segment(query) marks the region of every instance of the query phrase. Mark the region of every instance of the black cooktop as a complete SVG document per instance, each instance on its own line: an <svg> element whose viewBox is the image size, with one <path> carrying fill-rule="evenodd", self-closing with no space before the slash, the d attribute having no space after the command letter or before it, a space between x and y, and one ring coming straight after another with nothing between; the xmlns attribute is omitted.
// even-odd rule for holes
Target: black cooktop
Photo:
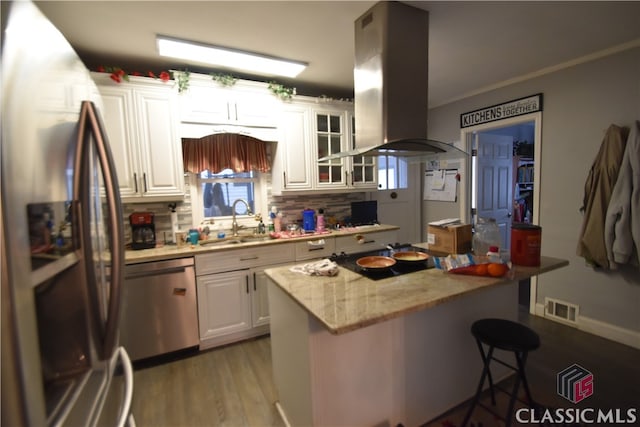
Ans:
<svg viewBox="0 0 640 427"><path fill-rule="evenodd" d="M411 263L398 262L390 268L379 271L377 270L370 270L364 269L357 265L356 261L360 258L368 256L383 256L392 257L392 249L382 249L372 251L357 253L348 255L343 252L339 254L333 254L328 258L342 267L367 277L372 280L378 280L386 278L398 276L428 269L435 267L432 258L428 258L425 262ZM413 246L410 244L396 244L390 245L393 249L393 252L408 251L427 252L425 249Z"/></svg>

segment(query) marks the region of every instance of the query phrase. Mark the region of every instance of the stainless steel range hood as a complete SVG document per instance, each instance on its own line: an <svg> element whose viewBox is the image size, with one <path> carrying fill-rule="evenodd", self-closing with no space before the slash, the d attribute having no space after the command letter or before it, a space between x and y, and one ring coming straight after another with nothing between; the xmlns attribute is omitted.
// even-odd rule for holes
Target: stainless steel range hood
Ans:
<svg viewBox="0 0 640 427"><path fill-rule="evenodd" d="M420 161L432 158L461 158L467 154L450 144L427 139L428 85L428 52L429 12L398 2L383 1L376 4L355 21L355 59L354 78L355 100L355 145L352 150L325 157L319 161L356 155L374 156L383 154L414 158Z"/></svg>

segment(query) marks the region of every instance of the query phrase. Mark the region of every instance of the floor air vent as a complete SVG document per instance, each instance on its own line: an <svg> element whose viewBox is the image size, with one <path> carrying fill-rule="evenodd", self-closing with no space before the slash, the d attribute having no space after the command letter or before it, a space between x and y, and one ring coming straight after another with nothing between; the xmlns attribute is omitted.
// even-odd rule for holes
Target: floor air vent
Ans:
<svg viewBox="0 0 640 427"><path fill-rule="evenodd" d="M577 305L550 298L545 298L545 316L555 320L560 320L558 321L573 323L573 324L577 323L578 311L579 307Z"/></svg>

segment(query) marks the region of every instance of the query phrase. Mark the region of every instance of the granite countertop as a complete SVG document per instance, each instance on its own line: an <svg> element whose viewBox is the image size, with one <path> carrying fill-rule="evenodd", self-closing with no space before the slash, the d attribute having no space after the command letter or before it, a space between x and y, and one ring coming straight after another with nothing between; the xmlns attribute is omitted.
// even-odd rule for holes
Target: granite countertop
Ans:
<svg viewBox="0 0 640 427"><path fill-rule="evenodd" d="M514 266L508 274L501 278L469 276L449 273L436 269L431 269L374 281L356 273L340 267L338 275L333 277L309 276L293 272L287 266L268 269L264 272L295 301L317 319L333 334L341 334L414 312L429 308L482 289L492 287L527 278L568 265L568 260L546 257L542 257L540 267Z"/></svg>
<svg viewBox="0 0 640 427"><path fill-rule="evenodd" d="M193 245L187 244L181 247L174 245L158 245L153 249L131 250L125 250L125 263L129 264L189 257L200 254L217 251L224 251L242 249L250 247L285 244L347 235L353 235L392 230L396 230L401 227L390 225L373 225L371 226L347 227L322 234L310 234L299 237L271 239L267 235L262 239L251 240L239 243L233 243L234 238L220 239L211 239L208 244L203 244Z"/></svg>

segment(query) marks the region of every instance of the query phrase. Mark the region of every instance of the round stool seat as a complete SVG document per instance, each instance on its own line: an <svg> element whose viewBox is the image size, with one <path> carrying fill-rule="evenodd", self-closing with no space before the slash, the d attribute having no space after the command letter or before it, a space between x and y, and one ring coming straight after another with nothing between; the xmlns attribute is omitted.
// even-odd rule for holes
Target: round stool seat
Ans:
<svg viewBox="0 0 640 427"><path fill-rule="evenodd" d="M487 345L504 350L519 352L527 352L537 349L540 345L540 340L538 335L534 331L527 327L516 322L504 319L493 319L482 319L473 323L471 330L474 337Z"/></svg>

